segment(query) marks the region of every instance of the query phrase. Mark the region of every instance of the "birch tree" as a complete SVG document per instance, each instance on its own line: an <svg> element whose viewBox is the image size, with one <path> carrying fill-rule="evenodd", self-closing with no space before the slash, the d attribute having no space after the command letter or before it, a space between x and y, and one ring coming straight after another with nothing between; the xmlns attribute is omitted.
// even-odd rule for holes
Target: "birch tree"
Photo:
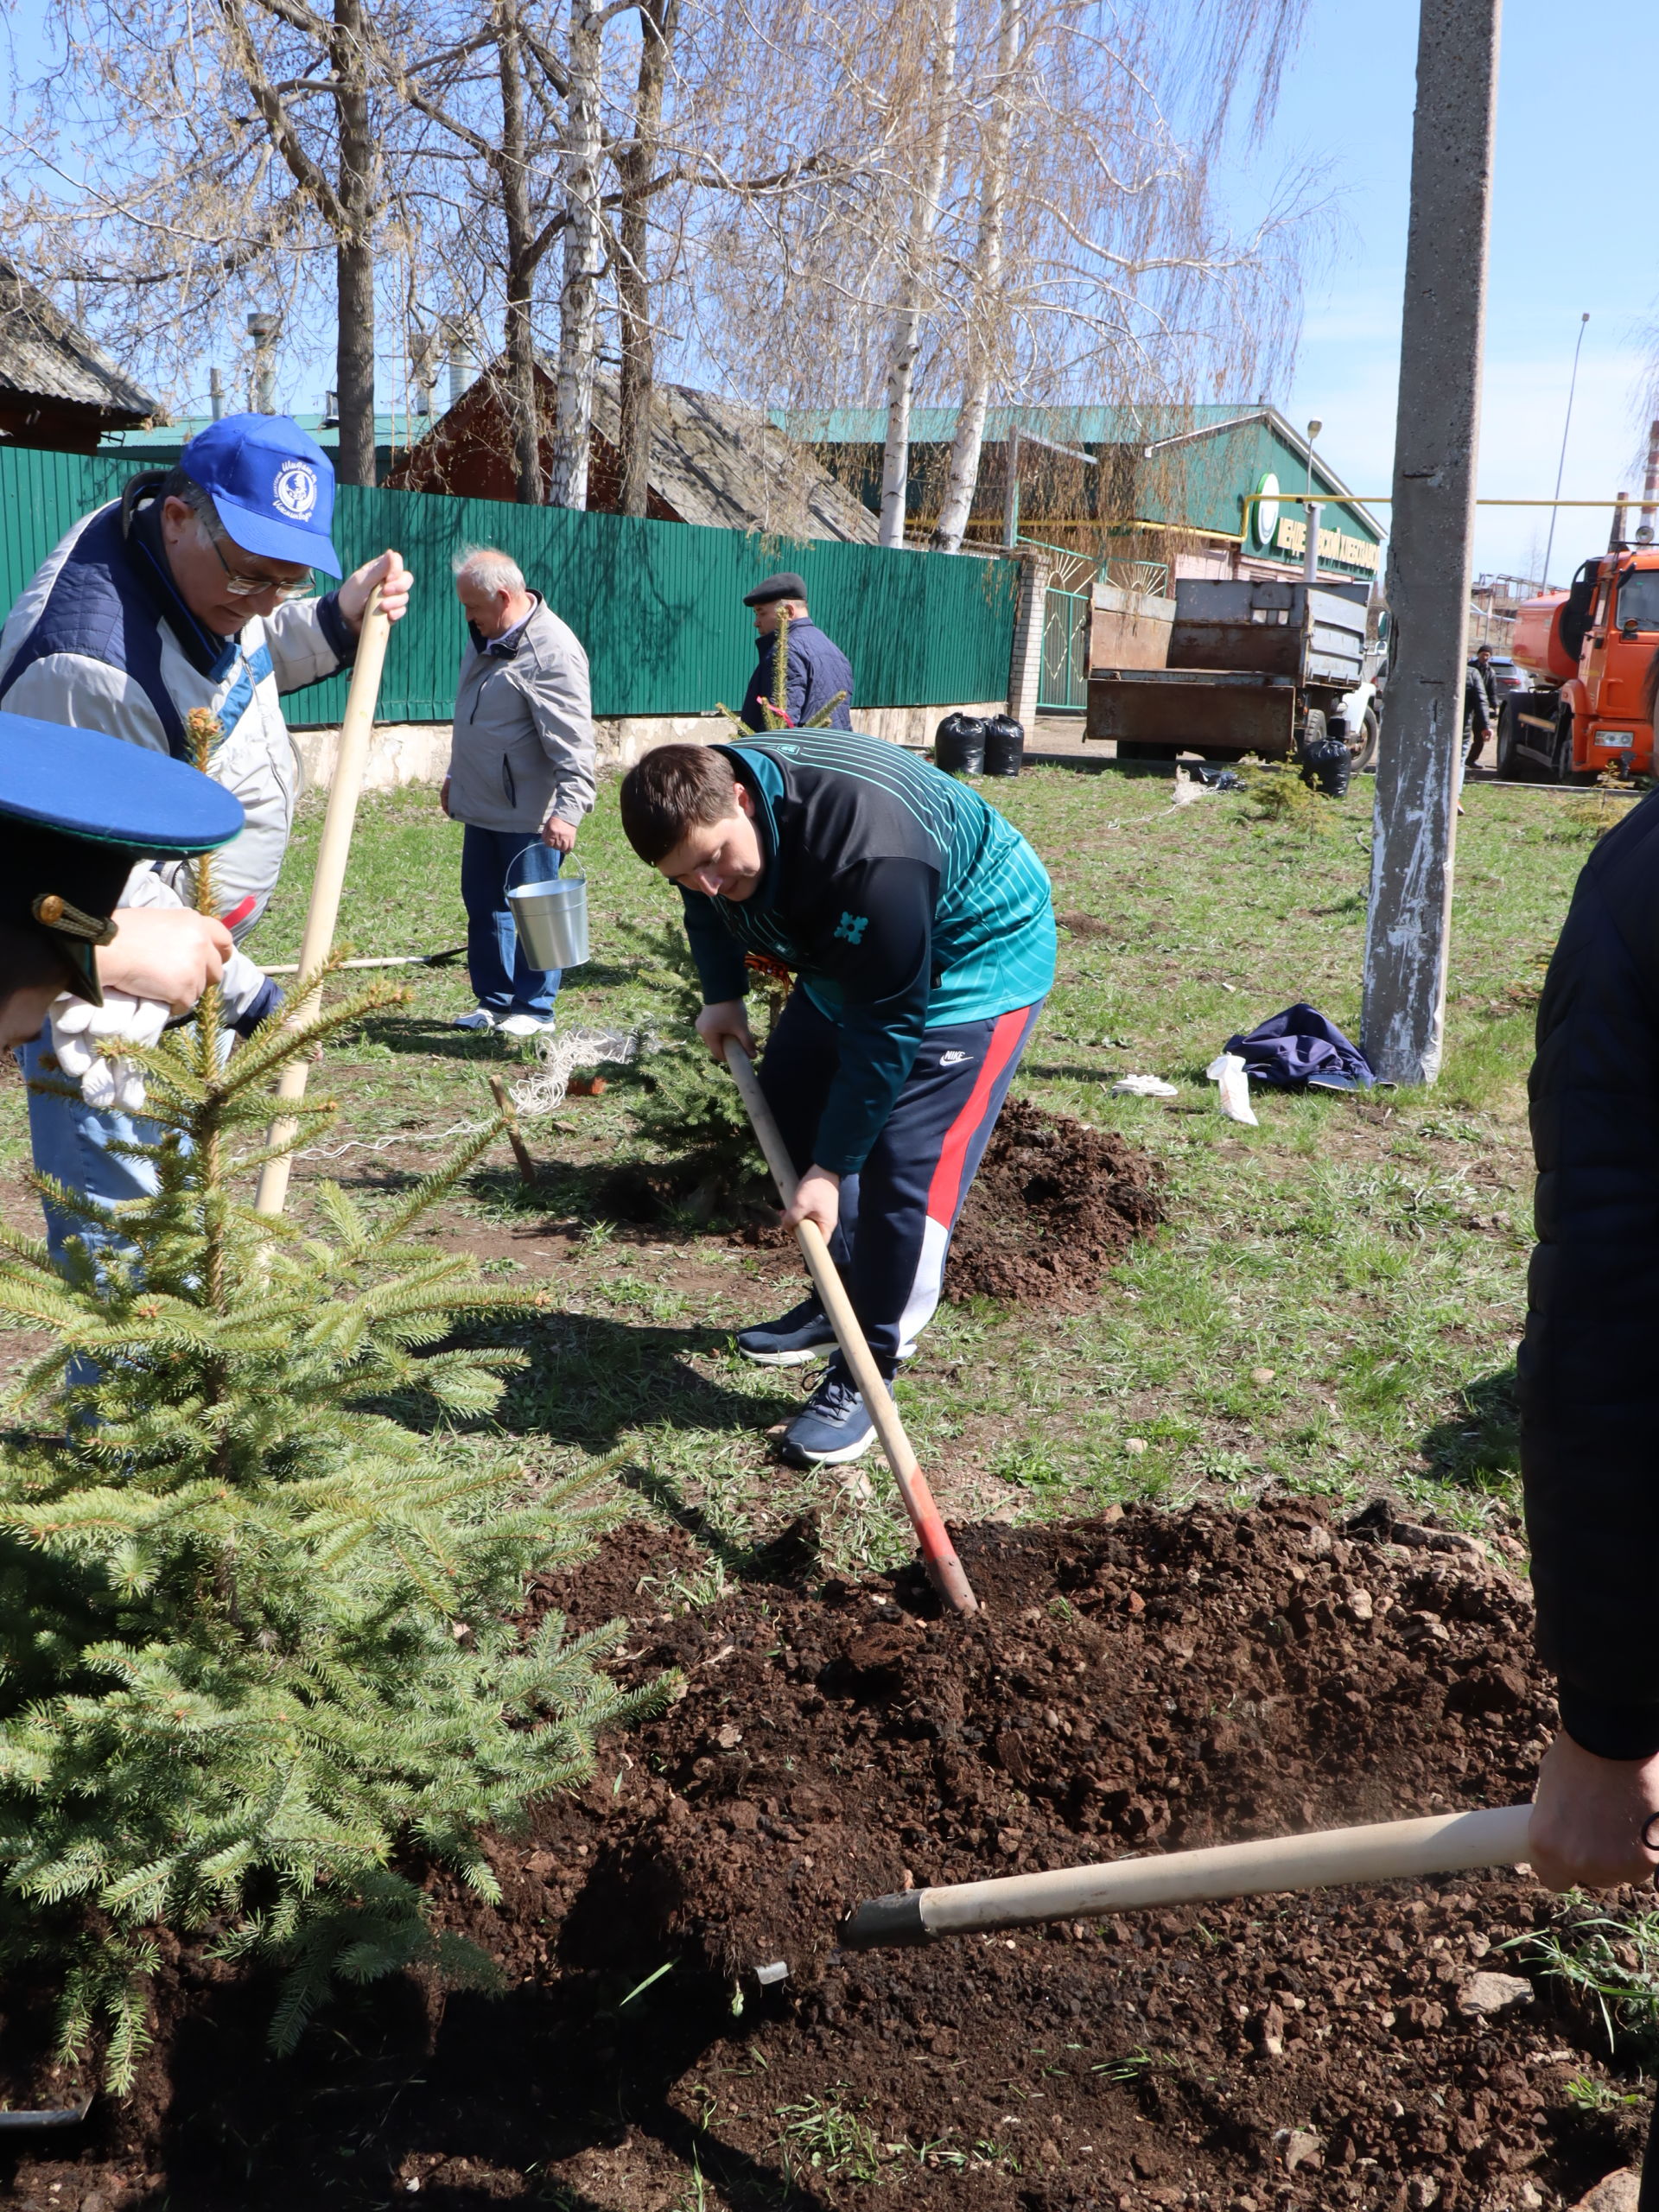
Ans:
<svg viewBox="0 0 1659 2212"><path fill-rule="evenodd" d="M893 323L886 381L887 411L880 515L880 543L891 549L903 544L910 463L910 429L916 367L922 346L925 301L933 278L932 246L942 215L949 133L953 118L956 72L957 0L941 0L930 77L923 169L914 193L900 279L901 293Z"/></svg>
<svg viewBox="0 0 1659 2212"><path fill-rule="evenodd" d="M1001 327L1003 254L1011 174L1014 111L1023 61L1023 0L1000 0L995 73L988 92L988 113L979 163L979 208L969 283L963 316L963 346L968 365L938 518L931 538L935 550L955 553L959 548L973 501L991 389L995 339Z"/></svg>

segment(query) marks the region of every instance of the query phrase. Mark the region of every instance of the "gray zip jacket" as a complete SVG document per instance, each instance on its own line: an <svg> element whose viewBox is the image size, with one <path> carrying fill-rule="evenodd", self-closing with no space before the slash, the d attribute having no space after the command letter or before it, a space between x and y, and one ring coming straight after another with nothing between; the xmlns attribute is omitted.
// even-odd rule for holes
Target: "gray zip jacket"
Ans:
<svg viewBox="0 0 1659 2212"><path fill-rule="evenodd" d="M458 680L449 766L449 810L453 818L480 828L535 833L552 817L577 825L595 800L595 766L587 655L573 632L536 595L536 609L519 628L499 641L485 641L475 630Z"/></svg>

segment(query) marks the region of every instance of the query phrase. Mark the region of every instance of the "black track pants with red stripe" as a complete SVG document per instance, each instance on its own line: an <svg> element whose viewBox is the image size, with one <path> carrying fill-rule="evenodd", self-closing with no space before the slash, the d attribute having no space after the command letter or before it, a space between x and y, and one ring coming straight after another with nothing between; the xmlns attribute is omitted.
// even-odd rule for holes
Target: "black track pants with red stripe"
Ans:
<svg viewBox="0 0 1659 2212"><path fill-rule="evenodd" d="M889 1376L938 1306L950 1238L1037 1016L1040 1003L990 1019L929 1030L884 1128L859 1173L842 1179L839 1228L830 1248L879 1367ZM798 1172L812 1163L818 1117L839 1063L840 1030L799 988L793 991L764 1054L760 1079Z"/></svg>

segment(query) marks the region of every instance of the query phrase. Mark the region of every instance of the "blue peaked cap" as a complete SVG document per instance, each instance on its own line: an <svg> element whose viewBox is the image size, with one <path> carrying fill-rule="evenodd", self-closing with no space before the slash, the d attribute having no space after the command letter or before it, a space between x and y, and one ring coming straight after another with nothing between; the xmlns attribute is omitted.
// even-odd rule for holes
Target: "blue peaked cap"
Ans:
<svg viewBox="0 0 1659 2212"><path fill-rule="evenodd" d="M98 732L0 710L0 816L80 840L125 848L136 855L179 856L213 849L236 835L245 823L241 803L224 787L183 762Z"/></svg>
<svg viewBox="0 0 1659 2212"><path fill-rule="evenodd" d="M212 497L220 521L236 543L255 556L306 564L338 579L343 571L329 536L334 499L334 472L325 452L289 416L239 412L212 423L195 434L182 449L180 466Z"/></svg>
<svg viewBox="0 0 1659 2212"><path fill-rule="evenodd" d="M234 795L189 766L104 734L0 711L0 921L46 933L65 963L67 986L95 1003L101 1002L93 957L135 862L149 856L190 856L224 844L243 827L244 810Z"/></svg>

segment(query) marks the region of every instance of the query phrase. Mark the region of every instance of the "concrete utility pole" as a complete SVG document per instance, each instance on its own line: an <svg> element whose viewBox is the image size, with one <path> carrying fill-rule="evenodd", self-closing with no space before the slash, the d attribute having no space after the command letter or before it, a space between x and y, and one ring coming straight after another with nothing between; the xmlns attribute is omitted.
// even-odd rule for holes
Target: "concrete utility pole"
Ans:
<svg viewBox="0 0 1659 2212"><path fill-rule="evenodd" d="M1433 1082L1442 1058L1478 445L1501 0L1421 0L1388 593L1393 626L1383 740L1379 758L1362 1024L1362 1046L1379 1078L1408 1085Z"/></svg>

